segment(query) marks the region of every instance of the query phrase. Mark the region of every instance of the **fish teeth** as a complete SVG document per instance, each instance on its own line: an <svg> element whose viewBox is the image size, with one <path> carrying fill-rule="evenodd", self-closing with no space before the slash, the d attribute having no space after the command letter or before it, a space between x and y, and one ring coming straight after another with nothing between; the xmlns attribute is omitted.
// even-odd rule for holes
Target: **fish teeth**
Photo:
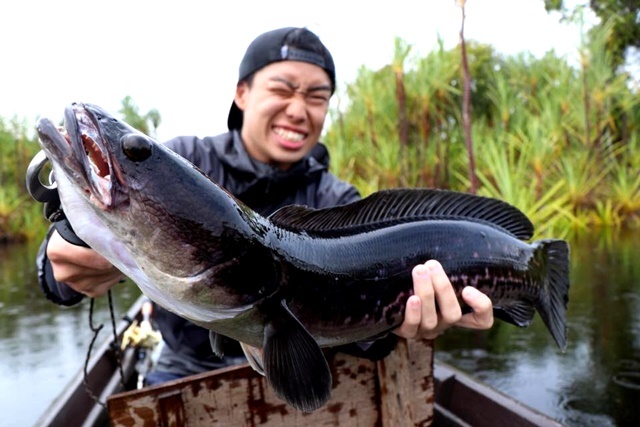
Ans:
<svg viewBox="0 0 640 427"><path fill-rule="evenodd" d="M86 155L89 162L92 168L97 175L101 176L109 172L108 167L108 161L104 153L101 149L97 142L88 134L82 133L81 137L84 145Z"/></svg>

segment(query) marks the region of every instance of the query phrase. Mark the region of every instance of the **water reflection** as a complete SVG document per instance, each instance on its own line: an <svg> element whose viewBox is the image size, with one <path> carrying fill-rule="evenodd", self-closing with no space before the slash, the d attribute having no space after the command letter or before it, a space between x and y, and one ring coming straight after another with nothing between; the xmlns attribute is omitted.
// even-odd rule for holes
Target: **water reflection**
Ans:
<svg viewBox="0 0 640 427"><path fill-rule="evenodd" d="M28 426L34 424L53 399L83 365L92 335L88 321L89 300L73 308L62 308L46 300L38 287L34 262L37 245L20 245L0 246L0 413L4 414L0 419L0 426ZM139 294L135 286L127 283L119 286L114 299L114 307L117 318L121 317ZM94 324L106 324L98 338L98 342L109 339L110 327L107 298L103 297L96 301Z"/></svg>
<svg viewBox="0 0 640 427"><path fill-rule="evenodd" d="M448 333L436 341L437 357L461 368L514 397L570 426L613 426L640 425L640 412L637 407L640 397L640 265L637 254L640 249L640 232L617 235L605 232L575 237L571 243L571 288L568 314L569 344L564 355L558 349L538 316L529 329L519 329L499 321L490 331L477 332L457 330Z"/></svg>

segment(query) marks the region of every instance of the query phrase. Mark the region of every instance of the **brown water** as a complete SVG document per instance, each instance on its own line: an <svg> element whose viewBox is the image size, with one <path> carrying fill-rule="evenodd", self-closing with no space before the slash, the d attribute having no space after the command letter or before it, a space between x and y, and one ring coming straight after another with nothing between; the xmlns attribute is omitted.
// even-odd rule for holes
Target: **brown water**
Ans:
<svg viewBox="0 0 640 427"><path fill-rule="evenodd" d="M570 426L640 426L640 232L616 235L604 233L582 237L572 242L572 283L568 315L569 343L566 353L560 352L539 318L526 330L498 321L490 331L474 332L455 328L438 339L436 357L453 364L510 395ZM13 245L0 248L0 414L0 427L33 425L51 401L83 365L92 335L88 319L88 299L75 308L63 309L46 300L38 287L34 262L36 245ZM114 299L117 318L121 317L139 294L135 286L127 283L119 285ZM94 323L106 324L98 339L109 339L108 301L102 297L97 303Z"/></svg>

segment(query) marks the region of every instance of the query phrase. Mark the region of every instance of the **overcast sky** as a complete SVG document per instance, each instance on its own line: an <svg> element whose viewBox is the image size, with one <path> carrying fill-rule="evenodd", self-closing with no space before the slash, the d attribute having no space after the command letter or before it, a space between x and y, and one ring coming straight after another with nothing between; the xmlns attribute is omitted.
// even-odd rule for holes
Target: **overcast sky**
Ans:
<svg viewBox="0 0 640 427"><path fill-rule="evenodd" d="M162 140L179 135L213 135L226 131L226 116L234 93L239 62L248 44L261 32L285 26L306 26L317 34L333 54L339 88L353 80L362 65L375 69L389 63L393 54L394 37L400 37L413 46L415 55L433 50L439 34L448 49L458 44L461 13L454 0L335 1L305 2L299 0L218 2L214 1L111 0L107 1L75 0L20 0L6 3L2 6L0 81L0 116L7 118L18 116L34 123L39 116L60 120L65 106L73 101L90 102L99 105L116 115L125 96L131 96L143 113L152 108L158 109L163 119L157 135ZM559 23L559 16L546 14L542 0L467 0L466 38L494 45L498 51L508 54L528 51L539 57L552 48L560 55L576 56L580 37L579 28Z"/></svg>

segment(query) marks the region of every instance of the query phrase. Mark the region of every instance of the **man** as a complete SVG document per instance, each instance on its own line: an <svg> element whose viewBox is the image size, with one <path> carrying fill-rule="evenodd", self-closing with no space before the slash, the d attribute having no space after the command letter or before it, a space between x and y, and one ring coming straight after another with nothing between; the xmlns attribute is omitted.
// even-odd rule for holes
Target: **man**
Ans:
<svg viewBox="0 0 640 427"><path fill-rule="evenodd" d="M235 97L228 118L229 132L215 137L179 137L167 142L167 146L188 159L251 208L267 216L284 205L298 204L321 208L353 202L360 197L356 189L328 172L328 153L319 140L335 86L335 70L331 55L315 34L303 28L283 28L262 34L250 44L241 63ZM439 263L432 260L413 268L414 295L408 299L404 322L394 333L405 338L425 337L433 338L451 325L482 329L491 327L493 321L492 306L488 297L473 288L466 288L461 296L474 311L463 316L452 286ZM48 297L58 303L68 305L76 303L85 295L95 297L103 294L122 278L122 274L94 251L69 244L54 231L45 239L39 259L41 284ZM224 343L225 356L222 360L212 354L207 331L157 306L154 317L166 343L155 371L148 376L148 383L153 384L217 368L242 361L242 354L236 342L229 340ZM384 356L390 348L388 339L344 349L373 358Z"/></svg>

